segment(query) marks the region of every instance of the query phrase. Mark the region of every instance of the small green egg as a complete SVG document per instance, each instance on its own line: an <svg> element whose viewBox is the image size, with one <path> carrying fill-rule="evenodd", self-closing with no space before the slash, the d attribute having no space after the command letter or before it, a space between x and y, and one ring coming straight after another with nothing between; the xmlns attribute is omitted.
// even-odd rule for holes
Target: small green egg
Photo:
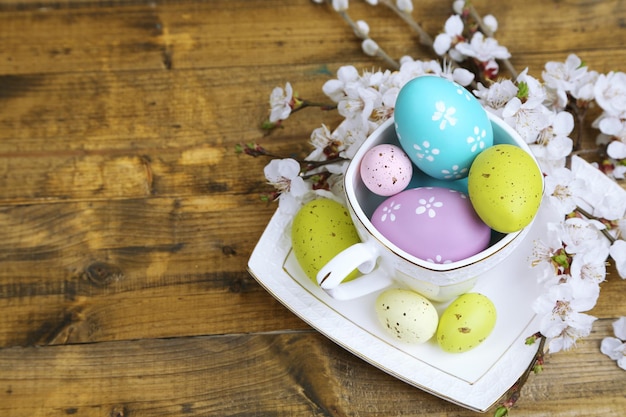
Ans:
<svg viewBox="0 0 626 417"><path fill-rule="evenodd" d="M336 255L348 247L360 242L360 239L347 209L339 203L331 199L321 198L305 204L294 217L291 231L292 245L295 257L305 273L313 282L317 283L316 276L320 269ZM355 269L346 280L354 279L359 273Z"/></svg>
<svg viewBox="0 0 626 417"><path fill-rule="evenodd" d="M468 193L474 209L481 219L491 228L502 233L510 233L518 231L530 224L538 210L542 199L543 189L543 180L542 173L532 157L525 151L517 146L506 144L499 144L486 149L477 156L470 168L468 179Z"/></svg>
<svg viewBox="0 0 626 417"><path fill-rule="evenodd" d="M490 334L495 326L497 316L495 307L489 298L482 294L478 293L467 293L460 296L456 299L445 309L440 318L436 337L439 345L444 351L452 353L458 353L465 352L476 347L484 341Z"/></svg>

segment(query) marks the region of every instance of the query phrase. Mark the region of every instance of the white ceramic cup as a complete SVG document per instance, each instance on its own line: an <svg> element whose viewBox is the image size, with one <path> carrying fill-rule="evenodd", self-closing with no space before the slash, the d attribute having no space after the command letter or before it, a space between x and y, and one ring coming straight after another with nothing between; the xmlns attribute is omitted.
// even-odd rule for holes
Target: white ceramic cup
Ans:
<svg viewBox="0 0 626 417"><path fill-rule="evenodd" d="M317 276L318 283L331 297L342 300L357 298L388 287L395 283L418 292L433 301L444 302L471 290L480 274L489 270L509 256L523 239L533 223L517 232L506 234L494 232L489 247L475 255L460 261L444 264L437 264L423 260L411 255L397 247L381 234L370 222L369 217L378 206L386 197L378 196L370 192L360 178L359 169L360 163L365 153L374 146L385 143L399 145L395 130L393 117L374 131L359 149L347 168L344 180L344 189L349 211L362 242L351 246L334 257L320 270ZM495 115L489 114L489 118L493 128L494 144L511 144L521 148L530 154L538 165L528 146L516 131ZM357 268L363 274L352 281L343 282L346 277Z"/></svg>

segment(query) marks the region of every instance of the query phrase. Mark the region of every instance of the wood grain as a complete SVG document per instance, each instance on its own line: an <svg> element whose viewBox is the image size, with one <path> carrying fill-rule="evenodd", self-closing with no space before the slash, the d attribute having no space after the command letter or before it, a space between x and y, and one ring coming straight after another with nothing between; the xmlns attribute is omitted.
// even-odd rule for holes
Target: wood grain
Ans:
<svg viewBox="0 0 626 417"><path fill-rule="evenodd" d="M269 134L258 127L267 116L270 90L289 81L300 96L318 102L327 100L320 88L342 65L351 64L361 70L380 69L384 63L361 53L359 43L337 14L308 0L228 0L196 1L2 0L0 6L0 312L0 413L9 416L152 416L171 415L226 416L389 416L393 415L472 416L476 414L416 389L374 368L321 336L270 296L246 271L247 260L276 206L259 200L269 189L261 173L267 160L234 154L235 144L257 142L284 156L307 154L310 131L324 123L333 128L341 120L336 113L310 109L294 114L283 127ZM597 72L626 69L626 0L531 0L520 2L474 0L476 9L499 18L498 40L512 52L515 67L539 77L546 61L563 60L574 51ZM514 412L524 416L617 416L626 408L624 373L598 350L600 341L611 334L611 322L626 314L623 301L624 283L612 269L593 314L599 318L590 337L569 352L549 357L545 373L531 377ZM372 37L396 59L406 54L422 59L435 58L388 9L350 1L351 16L369 22ZM415 2L414 18L432 35L437 35L450 12L449 2L427 0ZM586 147L593 146L595 132L585 130Z"/></svg>
<svg viewBox="0 0 626 417"><path fill-rule="evenodd" d="M333 344L314 331L263 334L128 341L33 348L11 348L0 351L0 412L16 417L30 417L54 415L121 416L203 415L344 416L416 415L469 417L477 414L439 399L387 375ZM580 416L579 411L568 406L583 396L588 416L617 416L626 406L623 390L623 372L610 360L599 353L597 347L602 333L607 331L610 324L607 320L599 322L594 333L574 351L552 357L543 373L531 376L515 415L562 416Z"/></svg>

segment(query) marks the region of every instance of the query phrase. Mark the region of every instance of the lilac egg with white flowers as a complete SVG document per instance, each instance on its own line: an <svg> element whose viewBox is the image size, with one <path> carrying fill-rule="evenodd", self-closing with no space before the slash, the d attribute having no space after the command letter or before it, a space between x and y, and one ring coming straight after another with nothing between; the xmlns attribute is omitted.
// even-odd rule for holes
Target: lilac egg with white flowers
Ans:
<svg viewBox="0 0 626 417"><path fill-rule="evenodd" d="M420 259L440 264L458 261L474 255L488 247L491 237L491 229L478 217L468 197L464 194L455 190L441 187L421 187L408 189L386 199L374 212L371 219L372 224L383 236L400 249Z"/></svg>
<svg viewBox="0 0 626 417"><path fill-rule="evenodd" d="M417 167L430 176L443 180L456 180L467 177L471 165L475 157L483 150L493 145L493 129L486 112L480 103L467 89L452 81L436 76L427 75L418 77L405 84L399 92L395 106L394 115L395 128L401 146Z"/></svg>

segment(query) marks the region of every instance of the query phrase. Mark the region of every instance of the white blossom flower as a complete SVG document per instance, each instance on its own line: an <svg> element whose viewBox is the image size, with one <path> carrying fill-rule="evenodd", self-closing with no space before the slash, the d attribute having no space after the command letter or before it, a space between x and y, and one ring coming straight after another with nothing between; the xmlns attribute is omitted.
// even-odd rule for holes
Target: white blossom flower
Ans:
<svg viewBox="0 0 626 417"><path fill-rule="evenodd" d="M583 194L586 190L584 181L576 176L572 171L564 167L553 170L550 175L545 176L545 193L551 205L557 209L562 217L574 211L579 203L579 196Z"/></svg>
<svg viewBox="0 0 626 417"><path fill-rule="evenodd" d="M613 323L613 328L615 337L607 337L602 340L601 345L601 352L606 355L611 359L617 361L617 364L621 369L626 370L626 317L621 317Z"/></svg>
<svg viewBox="0 0 626 417"><path fill-rule="evenodd" d="M334 101L337 102L345 96L344 90L350 85L357 82L359 79L359 74L357 70L354 66L349 65L340 67L337 72L337 79L332 79L328 81L323 85L322 90L326 95Z"/></svg>
<svg viewBox="0 0 626 417"><path fill-rule="evenodd" d="M304 181L300 175L300 165L296 160L289 158L284 159L275 159L271 161L265 166L264 171L265 176L269 183L273 185L279 193L279 209L287 214L295 214L305 196L311 189L310 183Z"/></svg>
<svg viewBox="0 0 626 417"><path fill-rule="evenodd" d="M293 98L293 90L291 84L287 82L284 90L280 87L275 87L270 96L270 101L271 111L269 119L272 123L276 122L280 120L284 120L288 118L292 109L291 107Z"/></svg>
<svg viewBox="0 0 626 417"><path fill-rule="evenodd" d="M310 142L314 148L312 152L306 157L306 160L311 161L316 161L325 160L326 156L324 153L325 148L335 142L335 140L332 135L330 131L326 125L322 124L322 126L315 129L311 132Z"/></svg>
<svg viewBox="0 0 626 417"><path fill-rule="evenodd" d="M567 58L565 62L556 62L552 61L545 64L544 71L542 72L542 76L547 87L557 90L568 92L573 91L578 82L584 77L587 71L587 67L582 65L581 59L576 54L570 54Z"/></svg>
<svg viewBox="0 0 626 417"><path fill-rule="evenodd" d="M547 115L548 119L548 126L540 132L534 144L529 145L532 151L539 161L544 173L548 173L557 167L561 167L565 165L565 159L573 151L573 141L568 135L573 131L574 125L574 120L571 113L564 111Z"/></svg>
<svg viewBox="0 0 626 417"><path fill-rule="evenodd" d="M537 299L533 305L534 310L542 316L540 324L540 331L548 340L548 350L553 353L571 348L579 338L588 336L591 331L592 325L596 318L583 312L590 310L595 305L599 292L599 286L592 287L582 280L572 280L549 287L547 291ZM597 291L592 289L597 287Z"/></svg>
<svg viewBox="0 0 626 417"><path fill-rule="evenodd" d="M602 227L601 223L574 217L566 219L563 223L563 231L562 240L566 246L568 253L575 254L591 250L598 246L607 246L608 242L599 231L598 227Z"/></svg>
<svg viewBox="0 0 626 417"><path fill-rule="evenodd" d="M554 257L558 254L564 254L563 244L560 238L561 228L561 224L550 222L546 224L547 232L543 239L534 241L532 253L529 259L530 263L537 272L537 281L543 283L550 285L556 284L562 281L564 267L554 262Z"/></svg>
<svg viewBox="0 0 626 417"><path fill-rule="evenodd" d="M340 115L347 119L358 118L362 118L362 123L367 124L371 116L376 120L383 114L392 113L387 109L395 104L396 93L385 97L385 101L394 100L394 104L388 103L383 103L383 95L381 91L387 91L387 83L391 78L389 71L366 72L361 76L353 66L344 66L339 69L337 73L337 79L330 80L325 83L323 87L324 93L337 103L337 109ZM382 117L383 121L387 117ZM372 121L376 123L377 120Z"/></svg>
<svg viewBox="0 0 626 417"><path fill-rule="evenodd" d="M600 130L600 133L596 139L596 143L601 144L608 144L607 149L608 156L618 160L626 158L626 118L622 119L605 111L592 123L592 126Z"/></svg>
<svg viewBox="0 0 626 417"><path fill-rule="evenodd" d="M410 57L406 56L401 58L400 63L400 68L392 77L392 82L396 87L401 88L409 81L420 76L428 74L433 74L440 75L442 71L441 65L436 61L433 60L429 61L414 60Z"/></svg>
<svg viewBox="0 0 626 417"><path fill-rule="evenodd" d="M508 59L511 55L506 47L499 45L496 39L489 37L486 38L482 32L475 32L469 44L465 41L457 43L455 47L457 51L466 56L472 57L481 62L488 62L497 59Z"/></svg>
<svg viewBox="0 0 626 417"><path fill-rule="evenodd" d="M597 71L592 71L588 70L583 77L579 78L573 87L570 93L575 99L589 102L594 99L594 88L598 78L599 74Z"/></svg>
<svg viewBox="0 0 626 417"><path fill-rule="evenodd" d="M546 63L542 76L544 80L547 93L553 106L558 110L564 110L568 103L570 96L577 100L590 101L594 99L594 88L598 75L597 71L589 71L587 66L584 66L578 56L570 53L565 62L550 62Z"/></svg>
<svg viewBox="0 0 626 417"><path fill-rule="evenodd" d="M604 281L606 277L606 260L609 254L609 249L605 246L600 245L587 251L575 255L572 259L570 270L570 274L573 279L579 279L597 284Z"/></svg>
<svg viewBox="0 0 626 417"><path fill-rule="evenodd" d="M478 98L482 105L489 111L501 117L502 115L503 109L508 102L515 98L518 92L518 87L509 79L492 83L489 88L485 87L481 82L477 86L478 89L473 91L474 95Z"/></svg>
<svg viewBox="0 0 626 417"><path fill-rule="evenodd" d="M337 108L340 115L347 119L360 118L365 122L370 116L375 108L380 106L382 102L382 95L376 90L372 88L368 88L361 86L357 86L348 90L346 96L338 102Z"/></svg>
<svg viewBox="0 0 626 417"><path fill-rule="evenodd" d="M511 126L518 132L525 142L530 144L536 142L540 132L549 127L549 115L551 112L537 100L530 99L523 103L518 97L514 97L506 104L502 111L502 117L505 122Z"/></svg>
<svg viewBox="0 0 626 417"><path fill-rule="evenodd" d="M444 27L444 32L436 36L433 46L435 52L441 56L445 55L458 41L462 39L462 34L464 27L463 21L459 15L451 15L446 21ZM458 61L462 60L462 57L451 57Z"/></svg>
<svg viewBox="0 0 626 417"><path fill-rule="evenodd" d="M594 87L594 96L597 103L608 115L624 119L626 118L626 73L622 72L611 72L607 74L600 74Z"/></svg>
<svg viewBox="0 0 626 417"><path fill-rule="evenodd" d="M354 156L361 145L369 135L373 129L359 119L344 119L333 133L333 136L339 140L343 145L343 151L339 154L345 158L350 159Z"/></svg>

